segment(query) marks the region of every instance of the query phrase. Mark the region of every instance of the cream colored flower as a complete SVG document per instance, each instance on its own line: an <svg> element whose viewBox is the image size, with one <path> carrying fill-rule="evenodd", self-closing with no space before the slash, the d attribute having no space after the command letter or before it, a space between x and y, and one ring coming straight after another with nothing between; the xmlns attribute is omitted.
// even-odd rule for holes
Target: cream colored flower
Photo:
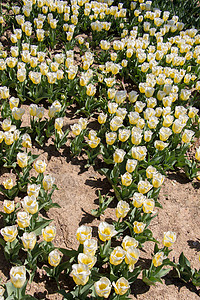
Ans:
<svg viewBox="0 0 200 300"><path fill-rule="evenodd" d="M83 244L87 239L91 239L92 235L92 227L83 225L82 225L77 229L76 236L76 237L80 244Z"/></svg>
<svg viewBox="0 0 200 300"><path fill-rule="evenodd" d="M17 223L20 228L24 228L29 227L30 223L31 215L29 215L29 213L25 211L21 212L18 212L17 215Z"/></svg>
<svg viewBox="0 0 200 300"><path fill-rule="evenodd" d="M46 242L50 242L55 238L56 232L56 227L52 225L50 225L48 226L43 229L42 228L42 233L43 237Z"/></svg>
<svg viewBox="0 0 200 300"><path fill-rule="evenodd" d="M12 213L15 209L15 205L14 201L6 200L4 200L3 204L4 212L8 214Z"/></svg>
<svg viewBox="0 0 200 300"><path fill-rule="evenodd" d="M165 247L169 247L173 245L176 240L176 234L175 232L167 231L169 232L164 232L163 242L162 240L162 242Z"/></svg>
<svg viewBox="0 0 200 300"><path fill-rule="evenodd" d="M31 214L34 214L38 212L38 201L37 203L36 198L33 194L32 196L28 196L24 197L24 198L21 202L23 207L25 211Z"/></svg>
<svg viewBox="0 0 200 300"><path fill-rule="evenodd" d="M84 254L88 254L94 256L98 247L97 242L95 239L86 239L83 244L83 252Z"/></svg>
<svg viewBox="0 0 200 300"><path fill-rule="evenodd" d="M116 282L117 283L113 282L112 284L114 288L116 294L119 295L123 295L129 290L130 286L128 280L123 277L119 278Z"/></svg>
<svg viewBox="0 0 200 300"><path fill-rule="evenodd" d="M87 265L90 270L95 264L97 260L98 259L94 256L89 254L81 253L79 253L78 256L78 262L79 264L83 264Z"/></svg>
<svg viewBox="0 0 200 300"><path fill-rule="evenodd" d="M50 265L54 267L58 266L61 260L61 256L58 250L56 249L52 251L51 251L48 256L48 261Z"/></svg>
<svg viewBox="0 0 200 300"><path fill-rule="evenodd" d="M110 294L112 286L111 287L111 283L109 279L105 277L102 277L100 280L94 283L94 286L96 294L100 297L108 298Z"/></svg>
<svg viewBox="0 0 200 300"><path fill-rule="evenodd" d="M99 237L101 240L105 242L106 240L110 240L113 236L117 234L117 232L114 227L114 226L109 224L106 222L101 222L98 227L98 231Z"/></svg>
<svg viewBox="0 0 200 300"><path fill-rule="evenodd" d="M16 267L12 267L10 271L10 275L11 281L15 288L21 288L24 284L26 280L26 270L25 266L18 266L20 267L14 266Z"/></svg>
<svg viewBox="0 0 200 300"><path fill-rule="evenodd" d="M3 236L5 241L7 242L11 242L10 243L14 241L15 240L18 233L17 226L15 225L11 226L8 226L1 229L1 231L0 231Z"/></svg>
<svg viewBox="0 0 200 300"><path fill-rule="evenodd" d="M73 277L74 282L78 285L84 285L88 282L89 278L89 277L91 273L87 265L85 264L76 264L72 265L72 270L71 274Z"/></svg>
<svg viewBox="0 0 200 300"><path fill-rule="evenodd" d="M22 238L21 236L21 241L22 239L24 249L28 249L32 250L35 246L36 242L36 236L34 232L29 232L31 233L25 232L24 231Z"/></svg>

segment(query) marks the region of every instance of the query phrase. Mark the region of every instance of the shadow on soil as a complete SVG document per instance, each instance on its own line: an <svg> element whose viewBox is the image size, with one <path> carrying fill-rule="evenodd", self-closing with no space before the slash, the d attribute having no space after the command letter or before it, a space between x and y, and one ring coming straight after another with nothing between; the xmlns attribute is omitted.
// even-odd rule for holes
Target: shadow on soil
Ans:
<svg viewBox="0 0 200 300"><path fill-rule="evenodd" d="M189 282L190 283L186 283L181 280L178 278L174 278L174 272L173 270L168 273L170 274L167 274L164 278L163 276L164 282L167 286L169 285L173 285L178 288L178 290L179 292L182 287L186 287L190 292L194 293L199 296L200 296L200 290L197 290L197 289L193 284Z"/></svg>
<svg viewBox="0 0 200 300"><path fill-rule="evenodd" d="M189 240L187 242L188 244L191 249L195 249L198 253L200 250L200 239L195 240L197 241Z"/></svg>

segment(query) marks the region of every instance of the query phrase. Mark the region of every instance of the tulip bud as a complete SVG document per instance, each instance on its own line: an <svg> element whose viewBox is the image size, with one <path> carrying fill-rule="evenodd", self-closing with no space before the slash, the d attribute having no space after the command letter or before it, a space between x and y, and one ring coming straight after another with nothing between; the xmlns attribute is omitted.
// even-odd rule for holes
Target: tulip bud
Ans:
<svg viewBox="0 0 200 300"><path fill-rule="evenodd" d="M17 226L15 225L11 226L8 226L1 229L1 231L0 231L3 236L5 241L7 242L11 242L10 243L14 241L15 240L18 233Z"/></svg>
<svg viewBox="0 0 200 300"><path fill-rule="evenodd" d="M21 212L18 212L17 215L17 223L20 228L24 228L29 227L30 223L31 215L29 215L29 213L25 211Z"/></svg>
<svg viewBox="0 0 200 300"><path fill-rule="evenodd" d="M29 232L31 233L24 232L22 238L21 236L21 241L22 239L24 249L28 249L32 250L35 246L36 242L36 236L34 232Z"/></svg>
<svg viewBox="0 0 200 300"><path fill-rule="evenodd" d="M94 286L96 294L100 297L108 298L110 294L112 286L111 287L111 283L109 279L105 277L100 277L102 278L98 281L94 283Z"/></svg>
<svg viewBox="0 0 200 300"><path fill-rule="evenodd" d="M97 258L96 257L89 254L79 253L78 258L78 262L79 264L83 264L87 265L90 270L95 264L97 260Z"/></svg>
<svg viewBox="0 0 200 300"><path fill-rule="evenodd" d="M61 260L61 258L60 254L56 248L55 250L51 251L48 256L48 261L51 266L56 267L58 266Z"/></svg>
<svg viewBox="0 0 200 300"><path fill-rule="evenodd" d="M118 202L116 210L116 214L117 218L124 218L126 216L130 209L129 204L125 201L122 200Z"/></svg>
<svg viewBox="0 0 200 300"><path fill-rule="evenodd" d="M26 270L25 266L18 266L20 267L15 266L17 267L12 267L10 271L10 275L11 281L15 288L23 288L21 287L25 284L26 278Z"/></svg>
<svg viewBox="0 0 200 300"><path fill-rule="evenodd" d="M40 173L44 173L45 169L46 171L46 166L47 166L45 162L40 159L38 160L35 162L34 161L34 166L33 164L35 171L36 169L36 172Z"/></svg>
<svg viewBox="0 0 200 300"><path fill-rule="evenodd" d="M80 263L82 264L76 264L72 265L72 270L71 274L73 277L74 282L78 285L84 285L88 282L89 278L89 276L91 273L87 265Z"/></svg>
<svg viewBox="0 0 200 300"><path fill-rule="evenodd" d="M127 265L128 263L129 267L129 271L132 272L133 272L134 268L134 266L138 260L139 258L140 253L139 249L135 248L134 246L130 246L130 248L129 246L126 252L125 261Z"/></svg>
<svg viewBox="0 0 200 300"><path fill-rule="evenodd" d="M36 198L33 194L32 196L28 196L24 197L24 198L21 202L23 207L25 211L31 214L34 214L38 212L38 201L37 203Z"/></svg>
<svg viewBox="0 0 200 300"><path fill-rule="evenodd" d="M15 205L14 201L6 200L4 200L3 204L4 212L8 214L12 213L15 209Z"/></svg>
<svg viewBox="0 0 200 300"><path fill-rule="evenodd" d="M116 294L119 295L123 295L129 290L130 286L128 280L123 277L119 278L116 282L117 283L113 282L112 284L114 288Z"/></svg>
<svg viewBox="0 0 200 300"><path fill-rule="evenodd" d="M121 163L124 159L124 157L126 153L123 149L116 149L113 155L113 159L115 163Z"/></svg>
<svg viewBox="0 0 200 300"><path fill-rule="evenodd" d="M125 236L123 239L122 244L123 249L126 251L127 251L128 247L132 246L136 248L137 247L139 243L138 242L135 238L129 236Z"/></svg>
<svg viewBox="0 0 200 300"><path fill-rule="evenodd" d="M161 265L162 265L163 261L166 257L164 256L164 252L157 252L154 256L152 260L154 266L157 267Z"/></svg>
<svg viewBox="0 0 200 300"><path fill-rule="evenodd" d="M14 185L13 180L10 178L6 179L4 182L3 180L3 185L5 189L9 190L12 189L13 185Z"/></svg>
<svg viewBox="0 0 200 300"><path fill-rule="evenodd" d="M143 232L145 228L146 224L142 222L140 222L134 221L133 226L134 224L134 232L138 234Z"/></svg>
<svg viewBox="0 0 200 300"><path fill-rule="evenodd" d="M46 242L50 242L55 238L56 232L56 227L52 225L47 226L46 228L42 229L42 233L43 237Z"/></svg>
<svg viewBox="0 0 200 300"><path fill-rule="evenodd" d="M98 247L97 245L97 241L94 239L86 239L83 244L83 253L85 254L89 254L93 256L94 256Z"/></svg>
<svg viewBox="0 0 200 300"><path fill-rule="evenodd" d="M111 253L110 256L110 263L113 265L117 265L121 264L124 258L125 258L125 254L126 252L119 246L115 248L114 249Z"/></svg>
<svg viewBox="0 0 200 300"><path fill-rule="evenodd" d="M113 236L117 234L117 232L114 227L114 226L109 224L106 222L101 222L98 227L98 231L99 237L101 240L105 242L106 240L110 240Z"/></svg>
<svg viewBox="0 0 200 300"><path fill-rule="evenodd" d="M83 225L82 225L77 229L76 236L76 237L80 244L83 244L87 239L91 239L92 235L92 227Z"/></svg>
<svg viewBox="0 0 200 300"><path fill-rule="evenodd" d="M162 240L162 242L165 247L169 247L173 245L172 244L176 241L176 234L175 232L167 231L169 232L164 232L163 242Z"/></svg>

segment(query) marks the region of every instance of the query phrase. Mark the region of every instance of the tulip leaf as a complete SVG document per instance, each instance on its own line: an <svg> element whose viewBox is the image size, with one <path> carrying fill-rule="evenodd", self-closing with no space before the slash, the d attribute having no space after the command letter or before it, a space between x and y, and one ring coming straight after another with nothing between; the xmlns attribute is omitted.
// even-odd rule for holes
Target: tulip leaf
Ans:
<svg viewBox="0 0 200 300"><path fill-rule="evenodd" d="M78 252L77 251L72 249L72 250L67 249L63 248L58 248L59 252L60 251L66 256L71 258L77 256Z"/></svg>
<svg viewBox="0 0 200 300"><path fill-rule="evenodd" d="M93 286L94 282L92 281L93 282L88 282L86 285L81 288L79 294L81 297L81 299L85 299L85 298L88 294L89 291L92 286Z"/></svg>
<svg viewBox="0 0 200 300"><path fill-rule="evenodd" d="M67 294L65 290L59 290L58 293L64 296L63 300L73 300L74 298L73 294L71 293L73 292L68 292Z"/></svg>
<svg viewBox="0 0 200 300"><path fill-rule="evenodd" d="M162 269L162 267L160 271L156 273L155 271L154 274L154 275L157 279L157 277L160 278L161 278L168 274L171 270L170 268L166 269Z"/></svg>
<svg viewBox="0 0 200 300"><path fill-rule="evenodd" d="M69 261L65 261L67 262L63 262L63 263L58 265L55 269L55 272L56 276L59 276L61 272L67 269L68 272L66 273L69 273L71 269L71 263L70 265Z"/></svg>
<svg viewBox="0 0 200 300"><path fill-rule="evenodd" d="M148 278L144 276L142 279L144 283L145 283L150 286L151 285L155 285L155 282L154 282Z"/></svg>
<svg viewBox="0 0 200 300"><path fill-rule="evenodd" d="M49 225L53 220L52 218L51 220L40 217L39 217L35 224L34 230L33 231L37 236L40 235L41 235L42 231L42 229Z"/></svg>
<svg viewBox="0 0 200 300"><path fill-rule="evenodd" d="M4 247L5 247L6 243L4 240L5 239L0 238L0 245Z"/></svg>
<svg viewBox="0 0 200 300"><path fill-rule="evenodd" d="M179 258L179 262L180 266L186 266L191 267L189 260L184 256L183 252L182 252Z"/></svg>
<svg viewBox="0 0 200 300"><path fill-rule="evenodd" d="M26 295L21 299L26 300L36 300L38 299L30 295Z"/></svg>
<svg viewBox="0 0 200 300"><path fill-rule="evenodd" d="M12 283L11 282L7 282L5 285L8 296L10 296L14 294L15 294L16 289Z"/></svg>
<svg viewBox="0 0 200 300"><path fill-rule="evenodd" d="M103 253L102 253L105 257L107 255L110 249L111 245L111 239L107 241L105 245L104 243L103 249Z"/></svg>
<svg viewBox="0 0 200 300"><path fill-rule="evenodd" d="M49 203L51 204L46 203L46 205L44 207L45 211L47 211L51 208L61 208L61 206L57 203Z"/></svg>
<svg viewBox="0 0 200 300"><path fill-rule="evenodd" d="M109 165L109 164L113 164L113 159L103 157L104 162Z"/></svg>

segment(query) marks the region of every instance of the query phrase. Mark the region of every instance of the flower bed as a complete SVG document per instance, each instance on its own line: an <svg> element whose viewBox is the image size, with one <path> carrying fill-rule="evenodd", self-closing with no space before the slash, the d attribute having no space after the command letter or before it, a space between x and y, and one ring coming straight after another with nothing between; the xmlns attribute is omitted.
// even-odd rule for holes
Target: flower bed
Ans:
<svg viewBox="0 0 200 300"><path fill-rule="evenodd" d="M12 32L9 36L9 46L1 46L0 70L1 74L0 90L2 127L0 134L1 149L0 160L1 166L11 171L15 178L8 177L0 188L4 198L2 215L4 223L1 232L0 242L4 250L5 259L14 265L10 272L11 282L6 283L4 296L19 299L29 299L33 296L25 296L27 284L32 282L38 267L43 268L48 276L55 279L58 286L58 292L66 299L99 299L103 298L116 299L128 299L132 285L140 275L145 284L153 285L173 269L176 277L199 287L199 271L192 267L182 252L177 263L171 259L169 253L176 240L176 232L171 227L163 233L162 243L155 239L154 234L150 225L156 216L157 208L165 208L159 201L159 193L167 172L182 169L190 180L199 177L200 148L196 148L195 155L189 158L187 152L199 135L198 105L200 85L199 77L200 47L200 36L195 28L184 30L184 24L168 12L153 8L151 1L136 1L124 4L77 1L71 1L71 5L64 1L25 1L21 7L16 5L12 6L12 13L9 17L13 25ZM70 143L71 158L86 153L88 162L83 167L95 166L101 175L105 176L110 185L110 190L106 196L99 193L99 207L91 211L93 218L99 218L109 206L117 201L114 218L109 222L102 220L98 223L98 233L95 237L91 226L82 224L76 231L76 237L79 243L78 250L55 246L53 242L56 235L56 227L46 215L49 209L62 207L51 199L57 187L53 176L46 171L47 163L34 154L32 143L44 149L51 138L58 155ZM150 266L142 266L140 259L142 248L149 243L154 244ZM73 278L75 286L70 292L60 288L59 278L62 273ZM65 128L65 117L68 107L75 104L78 121ZM0 31L3 35L6 25L3 19ZM23 103L31 103L25 111Z"/></svg>

